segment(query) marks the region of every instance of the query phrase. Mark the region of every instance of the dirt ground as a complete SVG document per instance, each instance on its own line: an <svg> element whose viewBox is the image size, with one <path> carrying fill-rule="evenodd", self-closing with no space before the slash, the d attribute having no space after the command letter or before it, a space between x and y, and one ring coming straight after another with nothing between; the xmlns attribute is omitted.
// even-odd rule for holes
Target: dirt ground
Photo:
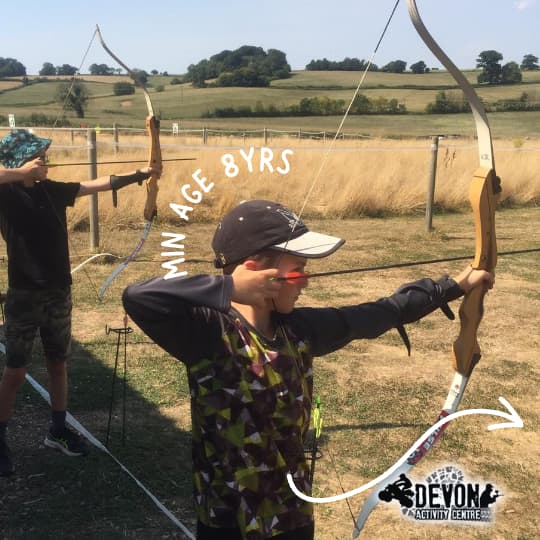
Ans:
<svg viewBox="0 0 540 540"><path fill-rule="evenodd" d="M360 538L414 540L532 540L540 537L540 423L538 390L540 382L538 315L540 306L537 254L520 258L500 257L495 290L486 297L485 312L478 334L483 357L472 375L460 408L502 409L497 397L504 396L524 420L524 428L488 431L485 426L503 419L472 415L456 420L410 476L419 485L441 468L453 466L479 484L493 483L502 494L493 507L492 523L426 523L403 518L398 501L381 502L370 517ZM438 312L408 328L413 348L410 358L396 333L350 345L341 351L315 361L315 393L322 397L324 424L315 474L314 496L332 496L359 487L388 469L437 418L452 379L451 346L459 325ZM42 446L48 418L48 408L30 387L24 389L9 433L16 453L17 476L0 480L0 538L4 540L60 538L151 539L186 538L181 532L111 458L96 448L85 462L67 460ZM155 350L136 329L130 344L128 442L125 448L118 443L119 410L115 408L113 452L192 531L195 520L191 505L189 429L189 396L172 360ZM103 442L107 420L114 342L104 336L104 325L122 326L122 316L118 296L125 284L159 270L159 265L134 264L111 290L109 301L98 305L85 278L78 276L74 288L74 337L79 346L71 384L78 397L72 410L80 422ZM460 216L437 217L439 229L453 232L428 236L417 233L419 218L341 220L313 223L313 229L347 237L347 245L330 261L313 265L312 270L364 266L382 262L454 254L473 243L468 218ZM300 301L304 306L338 305L371 300L390 293L401 284L424 275L455 274L465 263L452 263L418 268L359 274L346 279L341 276L313 280ZM369 491L342 502L315 505L316 540L345 540L351 536L355 518ZM539 240L537 208L504 212L500 218L500 250L524 247ZM189 235L190 258L209 258L204 243L213 227L203 226ZM112 267L91 266L91 278L99 284ZM45 385L43 368L39 361L32 367L32 375ZM159 235L148 247L151 253L159 252ZM149 387L157 369L161 386ZM193 264L189 271L205 271L203 265ZM179 377L178 388L171 389L175 377Z"/></svg>

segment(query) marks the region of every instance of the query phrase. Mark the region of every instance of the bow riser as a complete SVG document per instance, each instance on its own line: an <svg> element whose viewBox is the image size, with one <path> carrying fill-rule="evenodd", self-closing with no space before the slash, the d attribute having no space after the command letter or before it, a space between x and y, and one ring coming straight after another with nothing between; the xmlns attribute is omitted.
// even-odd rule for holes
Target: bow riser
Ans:
<svg viewBox="0 0 540 540"><path fill-rule="evenodd" d="M161 167L162 162L162 158L159 140L160 128L160 121L153 116L148 116L146 120L146 128L151 140L149 159L148 165L151 167ZM157 197L159 189L157 177L151 176L146 182L147 196L144 211L144 218L148 221L152 221L157 214Z"/></svg>
<svg viewBox="0 0 540 540"><path fill-rule="evenodd" d="M480 167L475 173L471 184L469 197L473 211L475 226L475 257L471 268L483 270L493 271L497 262L497 249L495 227L495 211L500 192L500 182L493 170ZM471 375L472 371L480 359L481 353L477 338L477 332L484 313L484 299L486 292L482 287L476 287L466 295L459 309L460 327L460 332L453 345L453 366L457 372L467 377Z"/></svg>
<svg viewBox="0 0 540 540"><path fill-rule="evenodd" d="M476 238L475 257L471 267L477 269L481 269L491 271L496 267L497 261L497 249L495 227L495 216L496 206L501 193L500 180L492 169L488 169L481 167L476 171L471 184L469 196L474 215Z"/></svg>

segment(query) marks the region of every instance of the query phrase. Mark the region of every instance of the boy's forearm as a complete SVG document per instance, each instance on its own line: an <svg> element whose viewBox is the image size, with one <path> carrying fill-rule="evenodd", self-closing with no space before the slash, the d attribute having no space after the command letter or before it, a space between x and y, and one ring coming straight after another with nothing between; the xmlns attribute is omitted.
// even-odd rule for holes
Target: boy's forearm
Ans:
<svg viewBox="0 0 540 540"><path fill-rule="evenodd" d="M138 170L124 175L115 175L105 176L89 181L82 182L79 196L86 195L103 191L113 190L115 191L133 183L141 183L151 175L147 173Z"/></svg>
<svg viewBox="0 0 540 540"><path fill-rule="evenodd" d="M9 183L17 181L22 179L22 175L18 174L18 170L16 169L0 169L0 184Z"/></svg>
<svg viewBox="0 0 540 540"><path fill-rule="evenodd" d="M16 168L12 169L0 169L0 184L10 183L22 181L27 177L27 172L20 168Z"/></svg>

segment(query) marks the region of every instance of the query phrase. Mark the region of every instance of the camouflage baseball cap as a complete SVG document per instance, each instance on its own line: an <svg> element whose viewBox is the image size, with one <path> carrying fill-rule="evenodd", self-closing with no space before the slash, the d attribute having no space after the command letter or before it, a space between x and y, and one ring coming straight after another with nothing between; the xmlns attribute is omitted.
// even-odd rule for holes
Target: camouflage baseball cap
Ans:
<svg viewBox="0 0 540 540"><path fill-rule="evenodd" d="M48 139L37 137L28 130L21 129L15 130L0 140L0 162L7 168L18 168L31 159L38 156L42 152L48 149L52 141Z"/></svg>

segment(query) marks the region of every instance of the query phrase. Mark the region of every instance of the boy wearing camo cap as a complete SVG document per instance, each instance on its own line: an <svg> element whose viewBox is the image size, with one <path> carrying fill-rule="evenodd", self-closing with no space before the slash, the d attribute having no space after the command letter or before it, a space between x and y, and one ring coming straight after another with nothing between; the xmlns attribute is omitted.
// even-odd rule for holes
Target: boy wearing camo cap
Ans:
<svg viewBox="0 0 540 540"><path fill-rule="evenodd" d="M313 399L313 359L339 349L355 339L373 338L391 329L419 319L476 286L492 287L492 274L467 267L455 280L445 277L436 281L425 279L405 285L392 295L374 302L335 308L295 307L310 277L305 271L309 259L329 256L344 244L342 239L312 231L287 208L271 201L255 200L240 204L221 219L212 241L216 267L223 269L223 275L198 275L168 279L156 278L129 286L124 292L123 301L127 312L142 330L161 347L186 365L191 396L193 480L198 540L312 540L314 536L313 509L311 504L297 497L287 484L287 473L291 474L300 492L311 493L311 480L304 450Z"/></svg>
<svg viewBox="0 0 540 540"><path fill-rule="evenodd" d="M6 169L0 169L0 231L6 243L8 259L8 288L5 307L6 361L0 382L0 476L10 476L14 471L12 455L6 441L7 425L13 413L17 393L25 380L26 366L31 356L34 337L39 329L47 366L51 404L51 421L44 445L57 449L70 456L80 456L88 453L85 441L65 425L68 390L67 363L71 348L71 283L66 208L73 205L77 197L111 189L116 190L135 182L141 182L152 175L159 176L161 171L149 167L123 176L108 176L85 182L59 182L47 179L46 153L51 143L50 139L41 138L26 130L19 129L12 132L0 140L0 162Z"/></svg>

